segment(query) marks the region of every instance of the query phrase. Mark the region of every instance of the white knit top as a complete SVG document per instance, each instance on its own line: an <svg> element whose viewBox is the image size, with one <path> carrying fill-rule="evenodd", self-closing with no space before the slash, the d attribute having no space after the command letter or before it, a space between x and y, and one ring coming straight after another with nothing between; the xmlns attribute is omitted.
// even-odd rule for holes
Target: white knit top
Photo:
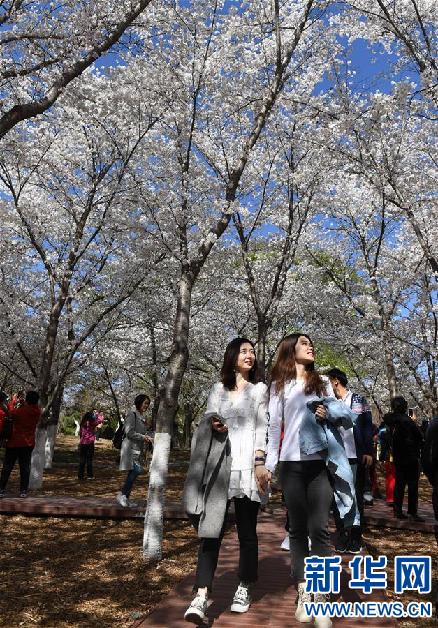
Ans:
<svg viewBox="0 0 438 628"><path fill-rule="evenodd" d="M217 412L228 426L228 435L231 446L231 473L228 498L248 496L252 501L261 502L254 475L254 454L256 450L266 451L267 416L267 387L264 383L253 384L249 382L239 394L232 394L220 383L216 383L211 389L207 403L207 412Z"/></svg>

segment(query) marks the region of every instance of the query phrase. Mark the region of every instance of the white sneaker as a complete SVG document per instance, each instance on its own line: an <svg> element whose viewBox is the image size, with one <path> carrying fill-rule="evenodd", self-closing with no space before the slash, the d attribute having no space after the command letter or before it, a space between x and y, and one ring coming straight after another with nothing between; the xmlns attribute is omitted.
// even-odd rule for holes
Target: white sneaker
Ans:
<svg viewBox="0 0 438 628"><path fill-rule="evenodd" d="M287 534L284 539L280 546L281 550L288 551L290 550L290 539L289 534Z"/></svg>
<svg viewBox="0 0 438 628"><path fill-rule="evenodd" d="M321 613L317 613L314 618L314 625L318 628L331 628L332 622L328 615L324 615ZM330 594L314 593L314 600L315 604L319 603L321 604L325 604L330 602Z"/></svg>
<svg viewBox="0 0 438 628"><path fill-rule="evenodd" d="M194 623L198 625L206 619L206 614L208 603L208 598L201 595L197 594L186 611L183 618L187 621Z"/></svg>
<svg viewBox="0 0 438 628"><path fill-rule="evenodd" d="M312 601L312 594L306 591L306 582L298 582L298 593L297 608L295 612L295 618L301 623L311 623L313 618L307 614L304 605L304 603L310 604Z"/></svg>
<svg viewBox="0 0 438 628"><path fill-rule="evenodd" d="M363 495L363 499L365 504L369 505L373 505L373 497L371 493L372 492L365 492Z"/></svg>
<svg viewBox="0 0 438 628"><path fill-rule="evenodd" d="M236 613L243 613L247 612L250 606L251 602L251 598L249 590L249 586L244 584L245 583L240 583L234 595L230 610Z"/></svg>
<svg viewBox="0 0 438 628"><path fill-rule="evenodd" d="M116 500L118 504L125 508L129 506L128 501L126 496L120 492L117 495Z"/></svg>

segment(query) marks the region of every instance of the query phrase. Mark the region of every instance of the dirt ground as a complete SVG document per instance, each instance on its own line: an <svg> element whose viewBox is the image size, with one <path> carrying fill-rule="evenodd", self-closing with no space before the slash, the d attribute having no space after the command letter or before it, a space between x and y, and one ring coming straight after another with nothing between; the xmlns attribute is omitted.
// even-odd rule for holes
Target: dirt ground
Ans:
<svg viewBox="0 0 438 628"><path fill-rule="evenodd" d="M1 606L0 625L9 628L39 626L54 628L130 626L137 619L147 616L176 583L194 569L196 557L197 538L189 524L180 520L166 521L163 546L164 558L158 565L145 563L141 554L143 521L116 521L0 516L0 601ZM44 488L37 494L115 497L126 474L118 471L116 464L117 453L108 441L98 441L96 448L94 481L77 482L77 438L61 437L58 442L53 469L45 473ZM372 555L387 554L389 566L396 554L431 554L436 557L437 542L433 534L411 533L389 529L371 528L365 532L365 539ZM176 450L172 454L167 495L169 501L179 500L187 466L178 463L187 459L187 453ZM133 493L134 500L146 498L147 478L146 474L139 477ZM399 624L405 628L438 626L438 621L404 620ZM393 573L389 567L388 598L406 601L419 598L414 595L398 597L393 593ZM430 487L422 477L420 492L421 500L430 501ZM8 488L8 493L18 492L17 475L15 471ZM420 597L423 601L436 599L436 571L434 567L434 589L430 595ZM273 499L280 500L278 492Z"/></svg>

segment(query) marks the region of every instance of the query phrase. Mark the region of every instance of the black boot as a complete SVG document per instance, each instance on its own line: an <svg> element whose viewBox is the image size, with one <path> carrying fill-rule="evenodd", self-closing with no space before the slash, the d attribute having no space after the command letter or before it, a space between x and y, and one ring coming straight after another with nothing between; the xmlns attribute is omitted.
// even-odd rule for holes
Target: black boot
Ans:
<svg viewBox="0 0 438 628"><path fill-rule="evenodd" d="M361 526L354 526L351 528L350 539L348 546L347 552L351 554L359 554L362 550L362 541Z"/></svg>
<svg viewBox="0 0 438 628"><path fill-rule="evenodd" d="M394 508L394 514L395 518L400 519L407 519L407 516L403 513L401 509L397 508Z"/></svg>
<svg viewBox="0 0 438 628"><path fill-rule="evenodd" d="M350 541L350 528L343 528L339 530L337 540L335 544L335 548L336 552L340 553L344 553L347 551Z"/></svg>

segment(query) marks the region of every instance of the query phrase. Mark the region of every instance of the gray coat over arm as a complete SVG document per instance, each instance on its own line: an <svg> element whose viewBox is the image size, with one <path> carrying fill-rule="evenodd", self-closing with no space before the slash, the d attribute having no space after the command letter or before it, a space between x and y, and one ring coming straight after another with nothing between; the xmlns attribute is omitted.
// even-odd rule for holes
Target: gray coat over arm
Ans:
<svg viewBox="0 0 438 628"><path fill-rule="evenodd" d="M218 538L221 530L227 505L231 468L231 449L227 433L219 433L211 429L211 419L218 413L206 413L201 421L193 438L192 443L191 457L183 494L183 504L188 515L199 515L198 536L202 538Z"/></svg>
<svg viewBox="0 0 438 628"><path fill-rule="evenodd" d="M124 471L130 471L133 467L135 462L141 466L144 458L145 444L144 436L147 432L145 420L134 406L127 414L124 425L125 437L122 442L119 470Z"/></svg>

